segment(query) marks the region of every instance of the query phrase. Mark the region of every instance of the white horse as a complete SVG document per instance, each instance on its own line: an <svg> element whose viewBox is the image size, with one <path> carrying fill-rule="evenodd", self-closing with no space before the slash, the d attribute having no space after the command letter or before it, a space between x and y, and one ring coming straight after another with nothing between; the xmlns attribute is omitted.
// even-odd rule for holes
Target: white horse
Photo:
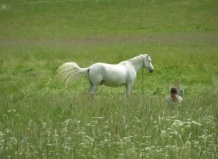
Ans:
<svg viewBox="0 0 218 159"><path fill-rule="evenodd" d="M149 55L145 54L140 54L140 55L132 58L126 61L123 61L117 64L96 63L86 68L81 68L74 62L69 62L65 63L59 67L58 71L58 75L62 77L66 82L66 84L67 84L74 79L83 76L84 74L88 74L88 78L90 84L88 92L89 94L94 95L97 90L99 86L103 84L110 87L123 86L127 87L126 88L126 93L127 97L129 97L137 75L137 72L143 67L147 68L150 72L151 74L154 70L154 68L151 62L151 59Z"/></svg>

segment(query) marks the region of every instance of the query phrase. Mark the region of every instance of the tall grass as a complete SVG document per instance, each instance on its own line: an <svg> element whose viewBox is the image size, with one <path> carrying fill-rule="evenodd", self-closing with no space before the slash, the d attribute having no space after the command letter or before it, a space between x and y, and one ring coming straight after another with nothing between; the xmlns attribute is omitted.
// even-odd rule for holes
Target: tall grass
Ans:
<svg viewBox="0 0 218 159"><path fill-rule="evenodd" d="M154 1L114 1L81 1L77 0L49 1L32 1L20 0L15 2L3 0L0 4L0 112L0 158L132 158L213 158L217 158L218 138L217 122L218 118L217 111L218 102L217 97L218 89L217 84L218 72L217 57L218 42L217 29L217 4L216 0L206 1ZM140 53L150 53L156 71L151 75L145 70L140 70L130 99L125 99L125 91L123 87L116 88L100 87L94 99L87 98L88 81L86 76L80 80L75 82L67 88L56 77L56 70L63 62L74 61L83 68L97 62L117 63L135 56ZM185 91L183 103L180 107L170 107L164 101L176 79L180 79L182 87Z"/></svg>
<svg viewBox="0 0 218 159"><path fill-rule="evenodd" d="M172 108L167 106L162 99L156 97L142 96L136 96L130 99L126 99L123 97L116 97L112 95L105 97L98 97L94 100L89 100L79 96L70 97L56 96L49 94L25 99L13 105L9 104L7 109L3 110L1 119L4 124L1 128L1 143L2 157L29 158L64 158L101 158L209 158L216 158L217 141L217 134L216 115L213 108L217 106L214 98L206 97L204 101L198 101L194 102L189 99L180 108Z"/></svg>

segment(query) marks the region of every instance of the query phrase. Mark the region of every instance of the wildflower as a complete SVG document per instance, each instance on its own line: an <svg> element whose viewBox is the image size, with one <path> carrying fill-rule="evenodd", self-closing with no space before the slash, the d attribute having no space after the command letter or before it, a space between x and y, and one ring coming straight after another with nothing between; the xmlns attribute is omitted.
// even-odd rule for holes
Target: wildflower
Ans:
<svg viewBox="0 0 218 159"><path fill-rule="evenodd" d="M174 130L175 131L170 132L171 135L177 135L178 133L178 132Z"/></svg>
<svg viewBox="0 0 218 159"><path fill-rule="evenodd" d="M147 151L151 150L151 148L149 147L145 147L146 152Z"/></svg>
<svg viewBox="0 0 218 159"><path fill-rule="evenodd" d="M42 128L45 129L46 129L47 125L45 121L42 125Z"/></svg>
<svg viewBox="0 0 218 159"><path fill-rule="evenodd" d="M182 122L178 120L174 121L174 123L172 125L172 126L179 127L183 126L183 122Z"/></svg>
<svg viewBox="0 0 218 159"><path fill-rule="evenodd" d="M9 139L11 144L13 145L17 144L17 139L14 137L10 137Z"/></svg>
<svg viewBox="0 0 218 159"><path fill-rule="evenodd" d="M66 119L68 120L66 120L62 123L66 128L72 120L70 119Z"/></svg>
<svg viewBox="0 0 218 159"><path fill-rule="evenodd" d="M143 136L143 138L151 138L150 134L149 136ZM164 131L163 129L162 131Z"/></svg>
<svg viewBox="0 0 218 159"><path fill-rule="evenodd" d="M94 119L103 119L103 117L91 117Z"/></svg>
<svg viewBox="0 0 218 159"><path fill-rule="evenodd" d="M202 126L202 124L195 121L192 121L191 123L198 126Z"/></svg>
<svg viewBox="0 0 218 159"><path fill-rule="evenodd" d="M85 137L89 139L90 141L94 142L94 138L91 137L87 135Z"/></svg>

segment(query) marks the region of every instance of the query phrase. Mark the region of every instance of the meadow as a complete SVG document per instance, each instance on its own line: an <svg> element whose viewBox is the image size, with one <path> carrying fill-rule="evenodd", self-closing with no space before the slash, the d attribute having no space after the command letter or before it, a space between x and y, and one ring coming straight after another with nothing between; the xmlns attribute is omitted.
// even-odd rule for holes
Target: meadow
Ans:
<svg viewBox="0 0 218 159"><path fill-rule="evenodd" d="M214 0L115 0L16 0L0 0L0 158L33 159L91 158L130 159L142 158L175 159L214 159L218 158L218 101L217 97L218 91L218 2ZM86 76L66 87L56 75L57 68L62 64L69 61L76 61L80 67L87 67L96 62L116 63L136 56L142 53L148 53L151 57L155 70L153 74L149 74L147 70L140 70L133 88L131 97L127 100L124 87L112 88L101 86L94 99L87 98L88 81ZM180 79L180 87L185 90L183 104L179 107L168 106L164 100L176 79Z"/></svg>

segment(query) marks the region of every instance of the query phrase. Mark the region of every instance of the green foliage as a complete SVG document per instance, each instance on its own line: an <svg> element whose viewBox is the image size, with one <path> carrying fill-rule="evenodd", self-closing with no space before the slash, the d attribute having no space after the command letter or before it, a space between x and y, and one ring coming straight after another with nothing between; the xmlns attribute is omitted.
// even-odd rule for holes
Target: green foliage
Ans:
<svg viewBox="0 0 218 159"><path fill-rule="evenodd" d="M217 12L218 2L214 0L183 0L179 1L169 0L165 1L155 0L101 0L95 1L87 0L49 0L45 1L33 0L1 0L0 5L0 118L0 158L132 158L218 158L217 141L218 131L217 126L218 116L217 108L218 80L218 33L218 25ZM153 74L149 74L147 70L139 71L130 99L125 99L125 91L123 87L116 88L100 87L94 99L90 99L86 95L88 84L87 76L67 87L56 77L56 69L65 62L76 61L80 67L87 67L95 62L117 63L142 53L150 53L155 70ZM185 91L182 107L169 107L164 101L176 79L180 79L181 86Z"/></svg>

